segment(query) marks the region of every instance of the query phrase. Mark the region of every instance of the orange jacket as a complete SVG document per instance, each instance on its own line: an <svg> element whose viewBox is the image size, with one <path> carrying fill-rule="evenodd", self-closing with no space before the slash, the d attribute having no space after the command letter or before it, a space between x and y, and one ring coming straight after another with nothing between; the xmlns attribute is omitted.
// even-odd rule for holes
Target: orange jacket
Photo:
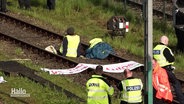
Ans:
<svg viewBox="0 0 184 104"><path fill-rule="evenodd" d="M153 80L152 83L153 81L153 86L156 90L157 91L156 93L156 97L159 99L163 99L168 100L172 102L173 98L172 92L171 91L170 84L168 78L168 76L166 70L160 67L158 63L156 63L155 67L154 67L152 79Z"/></svg>

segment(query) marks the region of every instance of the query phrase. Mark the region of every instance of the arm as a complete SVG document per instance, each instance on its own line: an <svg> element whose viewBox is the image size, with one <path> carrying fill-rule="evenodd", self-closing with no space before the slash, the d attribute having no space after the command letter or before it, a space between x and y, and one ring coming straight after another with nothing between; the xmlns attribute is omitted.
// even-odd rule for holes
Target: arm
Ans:
<svg viewBox="0 0 184 104"><path fill-rule="evenodd" d="M108 91L108 95L113 95L114 91L114 88L111 86L109 86Z"/></svg>
<svg viewBox="0 0 184 104"><path fill-rule="evenodd" d="M77 50L77 57L79 57L81 53L80 54L81 49L80 51L81 47L81 43L79 43Z"/></svg>
<svg viewBox="0 0 184 104"><path fill-rule="evenodd" d="M63 56L66 56L68 45L68 41L66 37L63 39Z"/></svg>
<svg viewBox="0 0 184 104"><path fill-rule="evenodd" d="M118 83L117 88L121 91L123 91L123 87L121 82L119 82L119 85Z"/></svg>
<svg viewBox="0 0 184 104"><path fill-rule="evenodd" d="M109 95L113 95L114 91L114 89L110 84L105 78L101 79L106 83L105 88L108 94Z"/></svg>
<svg viewBox="0 0 184 104"><path fill-rule="evenodd" d="M138 80L140 80L141 90L143 89L143 84L141 79Z"/></svg>
<svg viewBox="0 0 184 104"><path fill-rule="evenodd" d="M172 55L168 48L165 48L163 52L163 53L165 57L168 62L174 62L175 60L174 56Z"/></svg>

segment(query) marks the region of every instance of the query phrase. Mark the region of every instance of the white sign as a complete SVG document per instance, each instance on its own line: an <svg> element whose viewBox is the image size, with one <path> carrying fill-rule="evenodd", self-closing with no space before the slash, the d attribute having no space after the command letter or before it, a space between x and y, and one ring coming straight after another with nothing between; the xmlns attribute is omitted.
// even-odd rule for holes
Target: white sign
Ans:
<svg viewBox="0 0 184 104"><path fill-rule="evenodd" d="M67 69L56 69L42 68L40 69L46 72L50 72L48 73L54 75L67 74L74 74L79 73L83 71L88 69L89 68L95 69L97 65L98 64L91 64L79 63L76 67ZM127 61L129 62L117 63L117 64L101 65L103 66L103 70L104 72L115 73L120 73L124 72L125 68L126 69L132 70L141 66L142 66L144 65L133 61Z"/></svg>

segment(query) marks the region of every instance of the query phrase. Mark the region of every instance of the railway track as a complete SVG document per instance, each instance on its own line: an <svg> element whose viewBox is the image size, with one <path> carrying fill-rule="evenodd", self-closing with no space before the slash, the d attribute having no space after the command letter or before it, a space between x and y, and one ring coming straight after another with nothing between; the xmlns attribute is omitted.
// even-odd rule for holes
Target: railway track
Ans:
<svg viewBox="0 0 184 104"><path fill-rule="evenodd" d="M23 76L27 77L32 80L40 83L44 85L45 84L50 84L48 85L52 88L57 88L58 91L61 91L62 88L56 85L54 85L49 81L47 81L42 78L38 76L32 75L34 74L29 73L29 71L25 71L26 70L22 71L18 71L17 73L22 75ZM36 51L37 54L41 54L40 53L43 55L44 54L43 58L44 57L46 57L45 60L48 60L49 64L51 61L56 62L51 58L53 58L52 55L47 54L47 50L46 53L42 52L37 52L40 51L36 49L38 48L30 47L32 50L33 51ZM87 75L91 75L92 69L90 71L90 69L87 71L83 72L79 75L74 76L79 80L79 79L83 79L85 74L86 75L88 76L86 77L90 77ZM105 78L106 76L108 80L111 80L111 84L113 84L120 81L119 79L115 79L114 77L110 76L110 74L104 74ZM64 91L68 97L70 97L79 99L81 100L79 101L86 102L82 99L80 99L81 98L75 95L72 95L72 92L70 92L66 90L67 91ZM28 46L22 43L18 43L18 44L24 46L22 47L27 47L28 50ZM176 99L173 104L178 104ZM69 61L68 64L69 64L73 63ZM10 39L6 38L7 40L11 40L10 38L8 38ZM31 74L31 76L27 74L27 73ZM7 71L8 70L4 71L7 72ZM83 81L86 82L86 80ZM37 57L39 56L34 56ZM4 62L7 63L9 62ZM23 69L25 68L20 68ZM1 33L0 35L2 35ZM1 40L1 36L0 38ZM32 52L34 53L36 52ZM8 66L10 66L9 64ZM13 71L15 71L14 69ZM82 81L81 83L83 83ZM14 41L15 43L15 40ZM7 67L6 68L7 70ZM40 79L37 79L38 78Z"/></svg>
<svg viewBox="0 0 184 104"><path fill-rule="evenodd" d="M153 0L153 15L160 17L164 17L168 19L168 20L172 20L173 18L172 13L173 3L172 5L172 0L170 0L166 2L165 0ZM145 0L124 0L122 1L130 6L130 7L135 8L135 10L139 9L139 12L142 12L143 11L143 7L145 6L143 6L145 2L142 2ZM121 2L120 0L119 2Z"/></svg>
<svg viewBox="0 0 184 104"><path fill-rule="evenodd" d="M76 99L81 102L86 102L85 100L68 91L57 85L48 80L45 79L37 75L35 70L29 68L17 62L13 61L0 61L0 70L4 72L6 74L4 75L12 76L16 76L18 75L29 78L30 79L33 81L34 81L44 86L49 86L51 89L56 90L60 92L64 92L67 96L68 97Z"/></svg>
<svg viewBox="0 0 184 104"><path fill-rule="evenodd" d="M3 39L8 40L19 45L25 49L37 56L33 56L36 57L37 57L37 60L45 60L47 60L42 62L45 63L50 63L49 67L53 68L55 67L56 68L60 67L61 68L68 68L76 66L79 62L85 62L89 63L90 60L86 60L88 61L81 59L81 60L69 58L54 54L44 50L45 46L47 46L51 43L53 42L56 45L60 45L60 43L63 38L63 36L39 27L14 18L2 13L1 15L0 13L0 19L1 21L5 21L7 23L9 22L11 24L13 23L15 25L12 29L16 29L23 34L21 35L17 35L14 33L11 34L11 27L9 25L9 30L10 32L4 33L0 33L0 39ZM115 55L110 54L107 60L102 61L96 60L90 62L92 62L102 64L107 63L105 64L123 62L129 61L128 60ZM122 75L120 74L114 74L105 73L104 76L106 76L113 84L118 82L122 79ZM84 75L88 77L91 75L92 71L92 69L90 69L88 70L83 72L77 76L78 78ZM23 30L27 31L25 32L32 31L28 33L33 33L27 35L21 31L23 28ZM85 50L88 46L89 45L83 44L82 45ZM184 82L181 79L180 81L183 87ZM43 40L41 43L38 41L42 40L43 38ZM34 40L34 42L33 42L29 40ZM52 41L49 43L48 45L48 41ZM45 41L45 40L47 40L46 44ZM17 29L19 28L21 29L19 30ZM38 55L39 57L39 59L38 59ZM14 27L19 27L17 28ZM137 72L138 73L141 71Z"/></svg>
<svg viewBox="0 0 184 104"><path fill-rule="evenodd" d="M32 33L32 35L30 31L30 34L22 34L14 32L12 35L11 32L10 32L7 34L5 34L1 33L1 36L6 39L8 39L23 46L24 47L28 48L31 47L30 49L35 49L32 51L34 51L38 52L38 54L44 55L48 55L44 57L49 57L49 59L54 59L59 62L56 63L64 63L62 64L56 64L52 63L51 65L53 66L47 66L45 67L55 68L59 68L57 67L64 68L70 68L75 66L79 63L87 63L104 64L108 64L113 63L124 62L129 61L118 56L110 54L107 60L100 61L102 60L84 59L79 58L77 59L69 58L58 55L45 51L44 48L52 43L59 46L63 37L63 36L49 31L44 29L40 29L40 27L37 28L37 26L31 25L29 25L29 23L24 22L4 14L3 13L0 17L6 19L6 21L4 20L5 25L2 26L4 26L9 22L7 21L13 22L12 24L15 24L14 22L19 25L23 26L23 28L19 27L21 29L16 28L17 26L16 25L11 28L11 24L9 24L7 26L8 30L7 31L15 31L12 29L15 29L19 32L24 29L26 33L27 32L31 30L27 30L24 28L28 28L28 27L35 31L35 30L39 32L40 33ZM82 45L85 50L88 46L89 45L83 44ZM41 50L43 51L39 53L39 51L37 50ZM120 79L122 78L118 78L116 79ZM50 43L48 42L51 41ZM67 67L62 67L65 66ZM45 35L42 35L43 34Z"/></svg>

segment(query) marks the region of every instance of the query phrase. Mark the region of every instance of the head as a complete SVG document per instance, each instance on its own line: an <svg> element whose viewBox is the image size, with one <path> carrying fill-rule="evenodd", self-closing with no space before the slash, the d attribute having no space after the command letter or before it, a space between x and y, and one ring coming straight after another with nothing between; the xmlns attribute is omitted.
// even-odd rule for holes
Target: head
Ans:
<svg viewBox="0 0 184 104"><path fill-rule="evenodd" d="M157 62L155 59L152 59L152 67L154 68L156 66Z"/></svg>
<svg viewBox="0 0 184 104"><path fill-rule="evenodd" d="M98 65L95 70L95 74L100 75L104 74L103 73L103 67L100 65Z"/></svg>
<svg viewBox="0 0 184 104"><path fill-rule="evenodd" d="M124 75L126 78L131 77L132 77L133 73L131 70L127 69L124 70Z"/></svg>
<svg viewBox="0 0 184 104"><path fill-rule="evenodd" d="M152 67L153 71L157 71L159 68L158 67L159 65L156 59L152 59Z"/></svg>
<svg viewBox="0 0 184 104"><path fill-rule="evenodd" d="M74 35L74 31L75 31L73 27L69 27L66 32L67 32L68 35Z"/></svg>
<svg viewBox="0 0 184 104"><path fill-rule="evenodd" d="M164 44L164 45L168 45L169 40L167 36L163 35L160 39L160 42Z"/></svg>

